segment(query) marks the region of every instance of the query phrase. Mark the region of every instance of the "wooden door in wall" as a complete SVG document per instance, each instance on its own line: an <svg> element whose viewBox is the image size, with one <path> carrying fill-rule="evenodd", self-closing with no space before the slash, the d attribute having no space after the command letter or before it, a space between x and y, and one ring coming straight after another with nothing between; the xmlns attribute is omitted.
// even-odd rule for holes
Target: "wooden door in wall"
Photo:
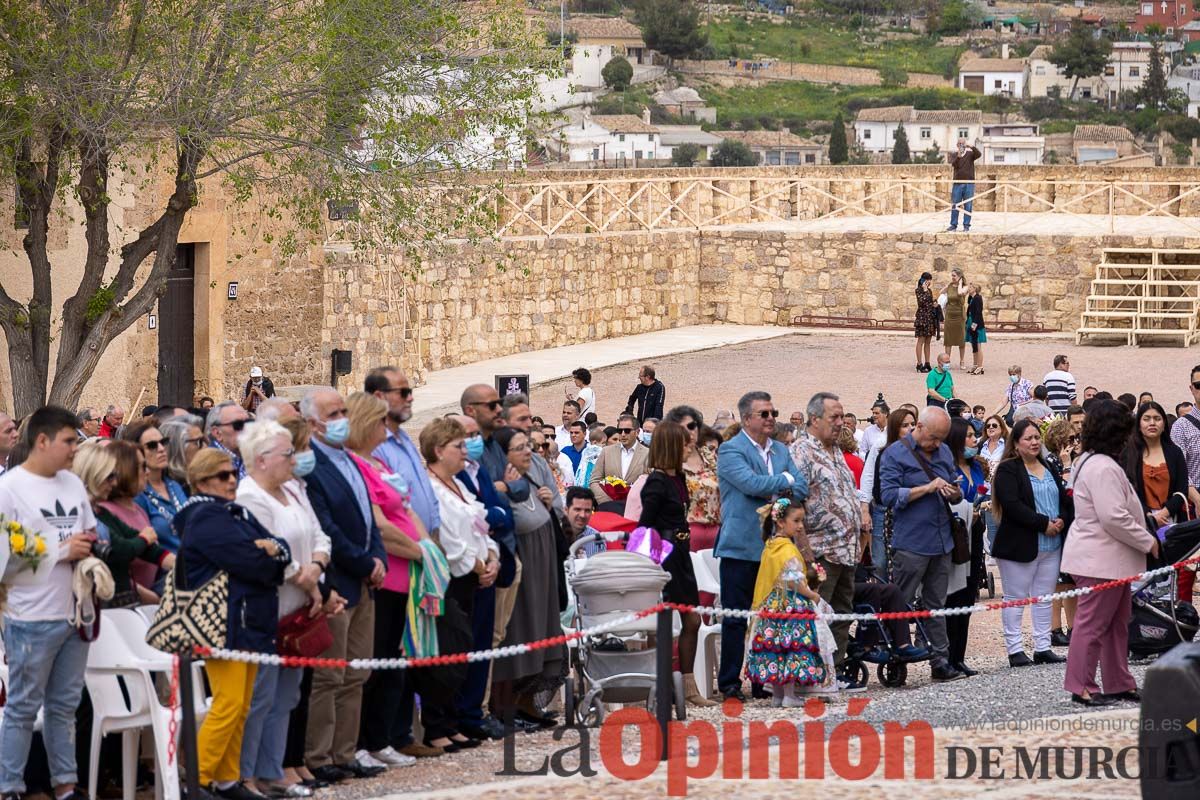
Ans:
<svg viewBox="0 0 1200 800"><path fill-rule="evenodd" d="M159 300L158 341L158 403L189 407L194 404L194 360L195 346L194 333L195 245L182 244L177 247L175 263L168 274L166 290Z"/></svg>

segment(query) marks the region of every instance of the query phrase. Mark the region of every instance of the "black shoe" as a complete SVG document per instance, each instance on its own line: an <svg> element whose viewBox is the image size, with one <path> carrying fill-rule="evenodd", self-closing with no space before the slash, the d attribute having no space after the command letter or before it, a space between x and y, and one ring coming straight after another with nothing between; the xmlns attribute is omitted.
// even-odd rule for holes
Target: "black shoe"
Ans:
<svg viewBox="0 0 1200 800"><path fill-rule="evenodd" d="M1106 695L1101 694L1092 696L1085 698L1078 694L1073 693L1071 697L1072 702L1087 706L1095 707L1112 705L1117 701Z"/></svg>
<svg viewBox="0 0 1200 800"><path fill-rule="evenodd" d="M336 784L346 780L352 777L352 773L334 765L327 765L310 769L310 771L317 780L329 784Z"/></svg>
<svg viewBox="0 0 1200 800"><path fill-rule="evenodd" d="M959 662L952 665L952 666L967 677L972 677L978 675L978 671L971 669L963 662Z"/></svg>
<svg viewBox="0 0 1200 800"><path fill-rule="evenodd" d="M722 695L726 699L734 699L745 704L747 700L740 686L720 690Z"/></svg>
<svg viewBox="0 0 1200 800"><path fill-rule="evenodd" d="M181 800L215 800L215 796L203 787L197 787L197 794L193 797L189 792L187 788L186 781L182 781L180 788L180 796ZM15 798L15 800L20 800L20 795L11 795L5 794L3 798Z"/></svg>
<svg viewBox="0 0 1200 800"><path fill-rule="evenodd" d="M1057 654L1051 650L1035 651L1033 658L1033 664L1050 664L1065 663L1067 659Z"/></svg>
<svg viewBox="0 0 1200 800"><path fill-rule="evenodd" d="M1057 629L1052 632L1051 639L1051 645L1054 647L1069 647L1070 643L1070 635L1061 629Z"/></svg>
<svg viewBox="0 0 1200 800"><path fill-rule="evenodd" d="M265 796L248 788L243 783L239 782L225 789L218 788L215 784L211 787L211 793L220 798L224 798L224 800L264 800Z"/></svg>
<svg viewBox="0 0 1200 800"><path fill-rule="evenodd" d="M479 740L493 739L498 740L503 738L505 734L504 726L496 718L487 717L477 723L463 723L459 725L459 731L465 736Z"/></svg>
<svg viewBox="0 0 1200 800"><path fill-rule="evenodd" d="M555 727L557 723L556 718L550 716L536 715L519 709L516 713L517 718L526 722L537 726L542 729L546 729Z"/></svg>
<svg viewBox="0 0 1200 800"><path fill-rule="evenodd" d="M1135 689L1122 692L1102 695L1104 697L1112 700L1115 702L1131 702L1140 703L1142 698L1139 691Z"/></svg>
<svg viewBox="0 0 1200 800"><path fill-rule="evenodd" d="M947 663L947 664L938 665L931 668L931 677L933 681L940 682L947 682L962 679L968 676L953 666Z"/></svg>
<svg viewBox="0 0 1200 800"><path fill-rule="evenodd" d="M1008 657L1010 667L1023 667L1033 665L1035 662L1030 659L1024 652L1019 652Z"/></svg>
<svg viewBox="0 0 1200 800"><path fill-rule="evenodd" d="M766 691L762 684L752 683L751 684L751 695L753 699L770 699L773 695Z"/></svg>
<svg viewBox="0 0 1200 800"><path fill-rule="evenodd" d="M930 363L926 362L923 366L923 373L930 373L933 369Z"/></svg>
<svg viewBox="0 0 1200 800"><path fill-rule="evenodd" d="M313 779L309 779L301 780L301 785L314 791L322 789L328 788L333 784L319 779L315 778Z"/></svg>
<svg viewBox="0 0 1200 800"><path fill-rule="evenodd" d="M358 779L370 778L384 773L388 769L384 766L366 766L356 763L341 765L334 765L339 769L347 773L351 777Z"/></svg>
<svg viewBox="0 0 1200 800"><path fill-rule="evenodd" d="M468 737L460 740L449 737L451 742L461 749L466 750L473 749L480 746L483 743L479 740Z"/></svg>

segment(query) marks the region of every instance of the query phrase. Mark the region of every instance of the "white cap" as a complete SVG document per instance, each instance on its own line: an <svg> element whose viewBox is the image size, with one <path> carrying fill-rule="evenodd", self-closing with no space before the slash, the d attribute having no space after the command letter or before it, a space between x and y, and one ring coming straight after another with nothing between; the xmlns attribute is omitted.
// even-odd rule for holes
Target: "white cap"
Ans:
<svg viewBox="0 0 1200 800"><path fill-rule="evenodd" d="M263 376L263 372L261 367L255 366L250 369L250 378L259 378Z"/></svg>

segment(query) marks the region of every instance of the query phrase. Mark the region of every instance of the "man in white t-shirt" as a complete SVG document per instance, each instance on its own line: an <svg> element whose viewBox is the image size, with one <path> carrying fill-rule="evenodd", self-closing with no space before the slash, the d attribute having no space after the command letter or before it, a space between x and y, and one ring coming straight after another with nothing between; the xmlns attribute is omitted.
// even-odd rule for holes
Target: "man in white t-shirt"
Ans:
<svg viewBox="0 0 1200 800"><path fill-rule="evenodd" d="M572 371L572 376L577 392L572 394L569 388L566 391L568 398L576 400L580 407L580 418L587 422L586 416L590 413L596 413L596 403L595 392L590 386L592 378L590 371L582 367Z"/></svg>
<svg viewBox="0 0 1200 800"><path fill-rule="evenodd" d="M94 518L83 482L70 471L77 445L76 416L65 409L50 406L32 413L25 435L31 450L26 461L0 478L0 513L6 521L16 521L45 539L48 554L38 570L49 570L44 583L10 586L4 616L4 641L9 667L8 699L0 729L0 796L7 798L25 792L24 773L38 709L44 709L43 733L56 800L84 800L88 795L76 787L75 717L83 689L88 647L70 621L74 612L73 563L88 556L96 539Z"/></svg>

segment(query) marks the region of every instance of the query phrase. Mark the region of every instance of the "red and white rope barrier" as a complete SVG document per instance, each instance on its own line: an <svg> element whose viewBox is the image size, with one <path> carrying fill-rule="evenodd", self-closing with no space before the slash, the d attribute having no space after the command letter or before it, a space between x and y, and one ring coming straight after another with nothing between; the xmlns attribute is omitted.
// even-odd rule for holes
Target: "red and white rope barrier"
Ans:
<svg viewBox="0 0 1200 800"><path fill-rule="evenodd" d="M197 648L196 655L201 658L290 667L345 668L368 670L403 669L490 661L548 648L561 646L570 642L624 629L632 623L665 610L696 613L716 617L779 619L818 619L828 622L848 621L853 622L923 619L989 612L1082 596L1162 576L1200 563L1200 555L1177 563L1095 585L1028 598L962 607L896 612L826 614L815 612L786 613L689 605L664 602L593 627L532 642L478 651L421 658L368 659L335 659L282 656L223 649Z"/></svg>

